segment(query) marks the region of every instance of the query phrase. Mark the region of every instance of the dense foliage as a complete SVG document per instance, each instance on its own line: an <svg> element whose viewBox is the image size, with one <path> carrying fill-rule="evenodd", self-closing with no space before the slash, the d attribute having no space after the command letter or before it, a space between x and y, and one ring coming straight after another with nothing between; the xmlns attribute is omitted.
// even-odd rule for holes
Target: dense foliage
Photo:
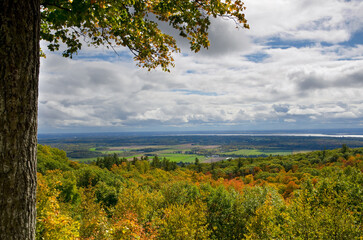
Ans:
<svg viewBox="0 0 363 240"><path fill-rule="evenodd" d="M68 160L64 151L49 147L38 145L37 239L224 239L361 239L363 235L362 223L363 193L363 148L350 149L345 145L340 149L264 158L243 158L218 162L210 164L197 162L184 167L175 166L166 160L150 159L127 161L120 159L115 155L99 159L96 163L87 165Z"/></svg>
<svg viewBox="0 0 363 240"><path fill-rule="evenodd" d="M173 60L171 52L179 52L175 39L161 30L160 23L165 22L181 36L189 40L191 51L198 52L202 47L206 48L209 46L208 33L210 22L210 17L222 17L234 20L237 27L249 28L243 12L245 8L243 2L239 0L235 1L205 0L192 1L180 0L167 1L151 0L125 0L121 1L107 0L41 0L41 30L40 35L41 39L49 42L48 49L52 51L59 50L62 42L66 47L62 56L70 57L83 47L81 39L94 46L104 45L108 47L123 46L129 48L139 65L150 69L160 66L166 71L168 66Z"/></svg>

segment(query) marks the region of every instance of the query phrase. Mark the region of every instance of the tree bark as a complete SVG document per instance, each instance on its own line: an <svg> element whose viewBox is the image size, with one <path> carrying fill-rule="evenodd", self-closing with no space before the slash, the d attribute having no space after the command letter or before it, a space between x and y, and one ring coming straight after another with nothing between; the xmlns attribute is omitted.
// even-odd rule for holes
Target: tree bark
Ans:
<svg viewBox="0 0 363 240"><path fill-rule="evenodd" d="M15 239L35 239L35 230L36 212L35 205L36 183L36 160L37 138L37 112L39 65L39 42L40 20L40 0L0 0L0 7L0 239L8 240Z"/></svg>

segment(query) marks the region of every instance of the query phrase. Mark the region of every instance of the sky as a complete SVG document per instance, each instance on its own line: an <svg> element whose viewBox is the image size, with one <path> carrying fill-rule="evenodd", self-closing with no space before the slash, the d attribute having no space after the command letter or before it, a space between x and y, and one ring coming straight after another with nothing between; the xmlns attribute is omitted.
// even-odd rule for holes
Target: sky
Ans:
<svg viewBox="0 0 363 240"><path fill-rule="evenodd" d="M84 47L79 54L72 59L63 58L60 53L46 52L46 43L41 42L41 46L48 56L41 60L40 74L39 115L38 133L161 131L184 131L233 130L240 131L257 130L363 128L363 0L344 0L245 0L246 16L251 29L237 29L233 21L213 19L209 33L211 44L209 50L203 50L197 54L190 52L186 41L178 37L177 41L182 53L174 55L175 65L169 74L158 69L149 71L137 67L128 49L118 47L119 56L103 47L96 48Z"/></svg>

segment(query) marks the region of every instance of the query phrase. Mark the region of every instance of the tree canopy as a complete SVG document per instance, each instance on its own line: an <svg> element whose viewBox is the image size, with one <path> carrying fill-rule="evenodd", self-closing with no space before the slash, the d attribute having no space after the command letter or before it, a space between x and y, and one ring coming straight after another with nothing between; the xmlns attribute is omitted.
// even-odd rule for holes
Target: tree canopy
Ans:
<svg viewBox="0 0 363 240"><path fill-rule="evenodd" d="M200 240L209 239L231 240L236 239L331 239L342 240L361 239L363 232L362 226L363 178L363 148L346 148L293 154L293 155L235 159L211 163L200 162L197 167L193 164L168 170L163 165L165 160L157 162L157 157L150 161L146 160L122 161L117 154L106 156L90 164L79 163L68 160L64 151L47 146L38 145L38 159L37 222L36 239L196 239ZM109 168L103 164L111 162L115 163Z"/></svg>
<svg viewBox="0 0 363 240"><path fill-rule="evenodd" d="M163 70L168 71L168 66L173 64L172 53L180 51L173 37L161 31L158 22L166 22L173 28L178 31L179 35L188 39L192 51L197 52L203 47L207 49L209 45L208 34L208 28L210 24L210 17L220 17L233 20L238 28L249 28L243 12L245 8L243 2L239 0L187 0L97 0L42 0L41 5L41 39L49 42L48 47L51 51L59 50L62 42L67 46L62 55L69 58L82 48L82 38L87 44L96 46L103 45L113 49L117 46L123 46L129 48L138 64L140 66L150 69L160 66Z"/></svg>

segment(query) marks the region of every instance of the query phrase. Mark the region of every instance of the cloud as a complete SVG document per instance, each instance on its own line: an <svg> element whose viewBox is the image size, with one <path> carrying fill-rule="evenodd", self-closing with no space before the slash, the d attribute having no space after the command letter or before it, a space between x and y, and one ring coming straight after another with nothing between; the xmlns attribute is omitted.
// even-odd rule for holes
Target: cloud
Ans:
<svg viewBox="0 0 363 240"><path fill-rule="evenodd" d="M276 112L281 113L287 113L289 110L289 105L287 104L277 104L279 105L274 104L273 107Z"/></svg>
<svg viewBox="0 0 363 240"><path fill-rule="evenodd" d="M306 1L296 0L277 0L275 1L263 0L246 2L247 10L246 14L251 28L251 35L258 38L264 38L277 37L290 40L310 40L320 42L337 43L347 41L354 32L362 29L363 17L361 13L363 10L363 4L361 0L345 1L337 0L327 1L305 0Z"/></svg>
<svg viewBox="0 0 363 240"><path fill-rule="evenodd" d="M211 25L209 30L209 34L210 46L208 49L201 49L201 55L209 57L234 54L240 54L244 52L248 52L255 47L250 38L247 34L249 30L241 29L237 29L235 22L231 20L217 19L211 19Z"/></svg>
<svg viewBox="0 0 363 240"><path fill-rule="evenodd" d="M293 123L297 122L296 121L295 119L284 119L284 122Z"/></svg>
<svg viewBox="0 0 363 240"><path fill-rule="evenodd" d="M168 23L159 21L154 17L151 16L150 19L158 24L158 27L164 32L176 39L178 45L182 53L194 55L196 57L206 57L215 56L219 57L225 55L240 53L246 51L250 51L254 46L251 40L250 36L246 35L248 30L242 29L236 25L234 21L230 19L224 19L209 17L210 23L211 23L208 30L208 38L210 42L208 49L202 48L197 56L195 53L190 51L190 44L188 39L180 36L178 31L172 28Z"/></svg>
<svg viewBox="0 0 363 240"><path fill-rule="evenodd" d="M322 65L318 66L314 66L314 68L308 69L304 68L289 72L288 77L291 81L295 83L298 90L303 92L308 91L312 91L321 89L336 88L341 87L345 89L352 88L356 88L363 87L363 69L361 69L355 64L363 64L363 61L347 62L342 62L336 61L335 63L340 65L336 65L330 60L330 66L324 66ZM333 64L336 66L332 66Z"/></svg>
<svg viewBox="0 0 363 240"><path fill-rule="evenodd" d="M252 29L236 31L232 22L213 20L210 34L212 46L209 50L194 54L185 49L184 54L175 55L175 67L170 74L157 70L149 71L137 68L126 49L118 49L123 57L117 57L111 52L104 49L85 48L81 54L73 59L64 59L57 54L51 53L41 62L39 108L39 131L55 131L59 129L73 131L84 128L128 131L138 129L142 130L189 129L257 129L284 128L288 126L311 127L347 127L345 123L349 121L350 127L360 126L363 118L363 100L361 92L363 85L363 45L356 44L346 45L340 43L349 38L363 23L359 10L363 5L361 1L293 1L279 0L275 1L260 0L246 3L248 8L247 16ZM310 43L297 45L292 40L303 41L308 39ZM181 42L182 47L187 47L186 43ZM270 44L273 37L276 44Z"/></svg>

